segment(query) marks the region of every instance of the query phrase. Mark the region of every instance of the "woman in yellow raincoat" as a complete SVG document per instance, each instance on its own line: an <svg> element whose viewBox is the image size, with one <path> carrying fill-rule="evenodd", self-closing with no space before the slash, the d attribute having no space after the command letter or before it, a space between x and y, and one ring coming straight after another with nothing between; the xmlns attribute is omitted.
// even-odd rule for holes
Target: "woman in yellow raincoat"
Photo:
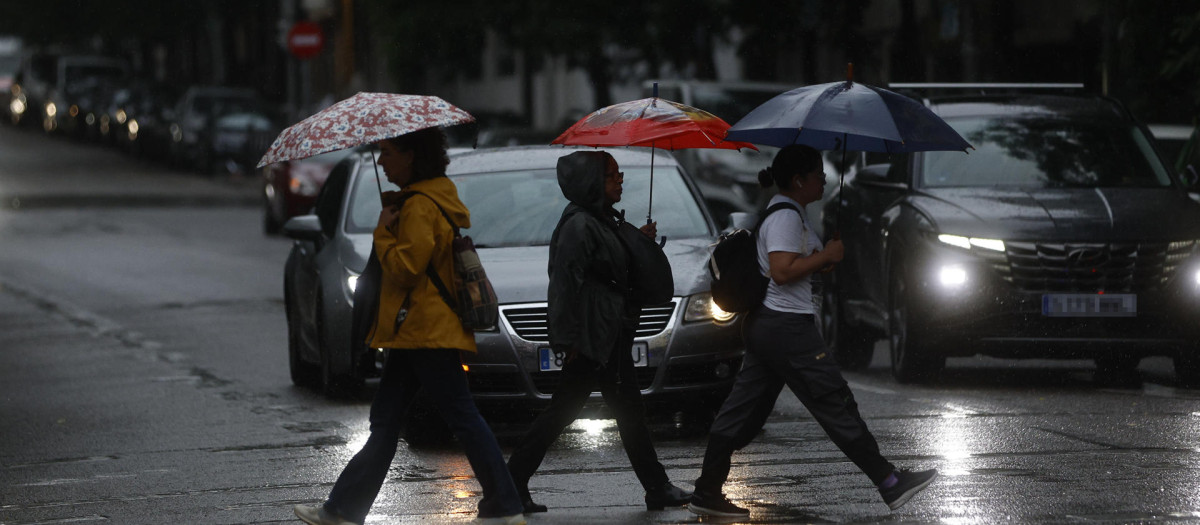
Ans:
<svg viewBox="0 0 1200 525"><path fill-rule="evenodd" d="M389 349L379 389L370 411L370 437L344 469L323 506L297 505L295 514L309 524L363 523L381 487L397 449L403 418L421 386L462 445L484 494L478 505L479 518L501 524L524 524L522 506L496 440L474 404L458 352L476 350L474 335L464 328L453 309L444 300L426 271L433 270L447 286L453 286L452 229L447 216L460 228L470 227L469 211L459 199L454 183L444 175L447 161L444 134L436 127L381 141L378 164L402 192L387 192L374 235L374 253L381 267L378 310L368 339L370 347Z"/></svg>

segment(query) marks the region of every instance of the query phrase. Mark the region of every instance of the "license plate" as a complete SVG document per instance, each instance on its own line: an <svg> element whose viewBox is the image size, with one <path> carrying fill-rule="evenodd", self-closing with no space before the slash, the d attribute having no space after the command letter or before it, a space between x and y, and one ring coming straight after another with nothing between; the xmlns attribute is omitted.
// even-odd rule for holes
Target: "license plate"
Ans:
<svg viewBox="0 0 1200 525"><path fill-rule="evenodd" d="M539 367L541 371L550 371L561 370L565 356L566 355L556 354L551 348L543 347L539 349ZM644 342L634 342L631 351L631 358L635 367L648 367L648 345Z"/></svg>
<svg viewBox="0 0 1200 525"><path fill-rule="evenodd" d="M1042 312L1044 316L1056 317L1136 317L1137 305L1136 294L1042 294Z"/></svg>

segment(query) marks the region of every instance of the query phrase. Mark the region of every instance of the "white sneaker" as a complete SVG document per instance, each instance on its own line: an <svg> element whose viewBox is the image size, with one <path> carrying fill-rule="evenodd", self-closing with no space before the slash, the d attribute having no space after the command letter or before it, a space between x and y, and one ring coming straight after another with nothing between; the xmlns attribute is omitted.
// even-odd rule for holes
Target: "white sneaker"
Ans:
<svg viewBox="0 0 1200 525"><path fill-rule="evenodd" d="M516 514L508 516L487 518L478 518L473 522L478 525L527 525L527 522L523 514Z"/></svg>
<svg viewBox="0 0 1200 525"><path fill-rule="evenodd" d="M325 510L322 505L295 505L293 509L296 516L309 525L362 525L342 518Z"/></svg>

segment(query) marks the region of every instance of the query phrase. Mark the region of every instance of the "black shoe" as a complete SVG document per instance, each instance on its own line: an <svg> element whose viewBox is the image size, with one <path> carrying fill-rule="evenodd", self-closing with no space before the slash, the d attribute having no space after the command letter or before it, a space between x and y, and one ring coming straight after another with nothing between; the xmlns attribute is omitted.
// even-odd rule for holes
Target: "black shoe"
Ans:
<svg viewBox="0 0 1200 525"><path fill-rule="evenodd" d="M645 502L648 510L662 510L668 506L674 507L688 504L692 497L692 493L679 488L668 482L653 490L648 490L645 495Z"/></svg>
<svg viewBox="0 0 1200 525"><path fill-rule="evenodd" d="M547 512L548 509L545 505L537 504L530 498L522 500L523 512L525 514L538 513L542 513Z"/></svg>
<svg viewBox="0 0 1200 525"><path fill-rule="evenodd" d="M902 506L913 496L928 486L937 476L937 469L931 469L923 471L913 471L901 470L894 472L898 482L888 488L880 488L879 491L884 501L892 511Z"/></svg>
<svg viewBox="0 0 1200 525"><path fill-rule="evenodd" d="M689 506L689 510L694 514L702 516L737 517L748 517L750 513L749 509L743 508L736 505L730 501L722 494L710 495L699 493L695 493L692 497Z"/></svg>

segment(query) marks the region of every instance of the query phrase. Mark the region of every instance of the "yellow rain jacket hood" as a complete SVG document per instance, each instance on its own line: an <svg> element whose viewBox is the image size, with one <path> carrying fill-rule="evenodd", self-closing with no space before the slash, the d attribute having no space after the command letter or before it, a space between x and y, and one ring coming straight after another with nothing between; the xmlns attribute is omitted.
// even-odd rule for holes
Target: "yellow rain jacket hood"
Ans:
<svg viewBox="0 0 1200 525"><path fill-rule="evenodd" d="M440 295L437 288L425 272L431 264L454 298L456 294L452 252L453 230L434 201L444 210L461 230L470 227L469 211L459 199L456 187L448 177L436 177L409 184L401 194L420 193L407 198L393 224L377 227L374 233L374 248L382 268L379 308L374 325L367 339L372 348L431 349L442 347L476 352L474 334L463 327L457 315ZM399 323L397 317L407 296L409 301L406 314Z"/></svg>

